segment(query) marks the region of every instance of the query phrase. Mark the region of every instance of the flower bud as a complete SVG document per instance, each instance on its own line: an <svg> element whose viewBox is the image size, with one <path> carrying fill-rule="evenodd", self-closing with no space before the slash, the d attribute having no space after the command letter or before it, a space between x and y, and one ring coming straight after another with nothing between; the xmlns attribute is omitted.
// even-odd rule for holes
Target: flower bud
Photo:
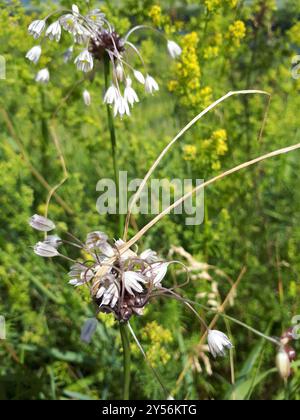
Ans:
<svg viewBox="0 0 300 420"><path fill-rule="evenodd" d="M276 360L276 364L278 371L280 375L283 380L287 380L290 377L291 373L291 365L289 357L287 353L284 349L281 349L277 355Z"/></svg>

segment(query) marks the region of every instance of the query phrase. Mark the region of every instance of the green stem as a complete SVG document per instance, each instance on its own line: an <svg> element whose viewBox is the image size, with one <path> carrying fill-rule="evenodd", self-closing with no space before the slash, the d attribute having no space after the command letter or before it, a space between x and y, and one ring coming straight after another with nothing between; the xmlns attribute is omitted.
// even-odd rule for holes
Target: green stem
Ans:
<svg viewBox="0 0 300 420"><path fill-rule="evenodd" d="M124 323L120 323L120 331L123 349L124 372L124 378L123 399L125 400L129 400L130 390L130 372L131 360L130 343L128 333L128 325Z"/></svg>
<svg viewBox="0 0 300 420"><path fill-rule="evenodd" d="M116 153L117 149L117 142L115 128L114 123L114 119L112 113L111 107L107 104L107 108L108 124L110 133L111 145L112 149L113 165L115 180L117 187L119 186L118 172L117 161ZM105 86L106 92L109 87L110 67L110 62L108 57L105 57L104 62L104 68Z"/></svg>
<svg viewBox="0 0 300 420"><path fill-rule="evenodd" d="M119 197L120 192L119 177L119 173L117 159L117 140L115 128L114 119L110 105L107 105L107 113L110 136L112 152L113 164L114 175L117 193L117 197ZM105 86L106 92L110 85L110 61L108 55L104 59L104 70ZM120 237L122 236L124 227L124 216L119 214L119 229Z"/></svg>

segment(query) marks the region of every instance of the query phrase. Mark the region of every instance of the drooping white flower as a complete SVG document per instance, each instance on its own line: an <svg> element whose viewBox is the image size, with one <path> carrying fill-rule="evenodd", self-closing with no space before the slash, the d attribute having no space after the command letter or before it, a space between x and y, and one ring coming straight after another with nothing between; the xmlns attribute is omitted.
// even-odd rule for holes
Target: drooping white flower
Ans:
<svg viewBox="0 0 300 420"><path fill-rule="evenodd" d="M99 290L97 296L100 299L102 296L102 301L100 306L109 306L114 309L119 298L119 292L117 287L113 282L108 288L102 287Z"/></svg>
<svg viewBox="0 0 300 420"><path fill-rule="evenodd" d="M134 75L138 82L144 85L145 83L145 78L141 72L136 70L134 70Z"/></svg>
<svg viewBox="0 0 300 420"><path fill-rule="evenodd" d="M141 284L139 283L141 283L145 284L146 282L145 278L139 273L132 271L126 271L123 276L123 277L125 288L129 294L134 295L134 291L139 293L143 293L143 288Z"/></svg>
<svg viewBox="0 0 300 420"><path fill-rule="evenodd" d="M107 242L102 242L98 244L98 247L100 251L101 251L103 255L109 258L113 257L115 255L115 251L111 245Z"/></svg>
<svg viewBox="0 0 300 420"><path fill-rule="evenodd" d="M111 105L115 103L118 97L119 93L117 88L113 85L111 85L108 89L104 97L104 103L107 104Z"/></svg>
<svg viewBox="0 0 300 420"><path fill-rule="evenodd" d="M79 16L80 14L79 7L75 4L73 4L72 7L72 11L74 15L75 16Z"/></svg>
<svg viewBox="0 0 300 420"><path fill-rule="evenodd" d="M104 23L105 15L100 9L96 9L89 12L88 13L86 17L88 21L91 25L95 25L97 28L102 27Z"/></svg>
<svg viewBox="0 0 300 420"><path fill-rule="evenodd" d="M60 23L63 28L67 31L73 35L75 35L77 31L77 20L73 14L65 14L67 15L63 15L59 20Z"/></svg>
<svg viewBox="0 0 300 420"><path fill-rule="evenodd" d="M125 246L125 242L121 239L119 239L115 241L115 245L118 251L118 253L116 254L120 255L120 259L123 261L125 261L131 258L136 258L137 256L137 254L130 249L126 250L126 251L121 253L121 249L124 244Z"/></svg>
<svg viewBox="0 0 300 420"><path fill-rule="evenodd" d="M118 80L122 82L124 78L124 69L122 64L120 63L119 62L116 66L115 70L115 74Z"/></svg>
<svg viewBox="0 0 300 420"><path fill-rule="evenodd" d="M135 104L133 103L138 103L139 101L138 95L132 87L132 81L130 77L127 77L126 82L126 87L124 93L124 99L132 106Z"/></svg>
<svg viewBox="0 0 300 420"><path fill-rule="evenodd" d="M45 69L40 70L37 74L35 78L35 81L39 83L46 84L49 82L50 78L50 74L48 69L47 68L43 68Z"/></svg>
<svg viewBox="0 0 300 420"><path fill-rule="evenodd" d="M26 55L26 58L33 62L35 64L37 64L40 58L42 51L41 46L35 46L29 50Z"/></svg>
<svg viewBox="0 0 300 420"><path fill-rule="evenodd" d="M150 279L151 284L156 288L160 288L162 280L165 278L169 265L169 263L156 263L147 268L144 273L147 278Z"/></svg>
<svg viewBox="0 0 300 420"><path fill-rule="evenodd" d="M141 259L146 261L149 264L151 264L157 261L158 259L157 253L154 251L150 249L148 249L141 253L140 257Z"/></svg>
<svg viewBox="0 0 300 420"><path fill-rule="evenodd" d="M67 14L62 16L59 20L59 21L61 25L64 29L75 37L77 35L83 35L84 33L87 29L80 23L79 19L80 15L79 9L76 5L72 5L72 14L70 13Z"/></svg>
<svg viewBox="0 0 300 420"><path fill-rule="evenodd" d="M119 93L118 94L117 98L115 101L114 112L114 116L120 115L120 116L122 119L125 115L130 116L130 111L128 103L123 96Z"/></svg>
<svg viewBox="0 0 300 420"><path fill-rule="evenodd" d="M41 35L44 30L46 25L46 21L44 20L35 20L29 25L28 30L29 34L33 36L35 38L33 39L38 39Z"/></svg>
<svg viewBox="0 0 300 420"><path fill-rule="evenodd" d="M174 59L178 58L182 53L182 49L176 42L169 40L167 46L168 46L168 50L170 54L170 56Z"/></svg>
<svg viewBox="0 0 300 420"><path fill-rule="evenodd" d="M89 30L88 32L84 27L79 27L78 26L77 31L74 35L74 42L78 44L85 44L87 43L90 36Z"/></svg>
<svg viewBox="0 0 300 420"><path fill-rule="evenodd" d="M43 242L38 242L34 247L34 251L36 255L46 258L50 258L55 257L59 255L59 253L56 248Z"/></svg>
<svg viewBox="0 0 300 420"><path fill-rule="evenodd" d="M46 31L46 37L48 37L51 41L56 40L58 43L60 40L62 31L61 26L59 21L56 21L50 25Z"/></svg>
<svg viewBox="0 0 300 420"><path fill-rule="evenodd" d="M95 231L93 232L92 232L87 235L86 246L91 250L95 248L95 247L99 247L100 244L104 242L107 242L108 238L108 236L104 233L100 231Z"/></svg>
<svg viewBox="0 0 300 420"><path fill-rule="evenodd" d="M283 347L278 353L276 359L276 364L278 371L280 375L283 380L287 380L290 377L291 373L291 363L288 355L286 351L285 351Z"/></svg>
<svg viewBox="0 0 300 420"><path fill-rule="evenodd" d="M39 231L46 232L48 232L54 229L55 229L55 224L50 220L49 219L42 216L36 214L29 219L29 223L31 227Z"/></svg>
<svg viewBox="0 0 300 420"><path fill-rule="evenodd" d="M71 279L69 282L69 284L76 287L84 284L81 277L82 273L86 271L86 267L83 264L77 263L72 266L70 271L68 274L68 275Z"/></svg>
<svg viewBox="0 0 300 420"><path fill-rule="evenodd" d="M83 97L84 103L86 106L90 106L91 104L91 96L88 90L85 89L83 92Z"/></svg>
<svg viewBox="0 0 300 420"><path fill-rule="evenodd" d="M91 53L86 49L85 49L77 56L74 62L79 70L88 73L86 72L90 72L93 69L94 65L93 57Z"/></svg>
<svg viewBox="0 0 300 420"><path fill-rule="evenodd" d="M158 84L152 76L148 75L147 75L145 83L145 89L147 93L152 94L156 91L159 91L159 87Z"/></svg>
<svg viewBox="0 0 300 420"><path fill-rule="evenodd" d="M80 269L80 267L76 267L77 264L75 264L72 269L72 271L68 275L72 278L69 282L69 284L74 286L75 287L79 287L88 283L92 280L93 280L95 276L95 271L91 268L82 266Z"/></svg>
<svg viewBox="0 0 300 420"><path fill-rule="evenodd" d="M215 330L210 330L208 333L208 343L209 349L214 358L218 356L225 356L225 353L226 349L230 349L234 348L228 337L223 333L219 331Z"/></svg>

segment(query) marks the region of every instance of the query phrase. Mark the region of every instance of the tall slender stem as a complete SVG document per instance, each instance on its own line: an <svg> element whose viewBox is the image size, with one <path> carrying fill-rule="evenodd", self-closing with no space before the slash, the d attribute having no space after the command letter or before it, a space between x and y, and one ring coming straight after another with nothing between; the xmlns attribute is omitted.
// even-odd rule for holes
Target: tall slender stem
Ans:
<svg viewBox="0 0 300 420"><path fill-rule="evenodd" d="M123 400L129 400L130 388L130 372L131 360L130 345L128 333L128 325L120 322L120 331L122 344L123 348L124 368L124 377ZM117 196L120 200L120 195L119 174L117 160L117 141L114 120L112 113L111 107L107 104L107 111L108 123L110 134L111 144L112 150L113 166L114 174ZM110 61L108 56L104 58L104 69L105 85L106 91L109 87L110 80ZM120 238L122 234L124 227L124 217L119 213L119 220Z"/></svg>
<svg viewBox="0 0 300 420"><path fill-rule="evenodd" d="M117 157L116 153L117 151L117 143L113 114L112 116L112 111L109 105L107 105L108 126L109 126L110 135L112 151L113 163L114 174L115 180L117 187L119 186L118 172ZM108 57L104 57L104 68L105 86L106 92L109 87L110 67L110 61Z"/></svg>
<svg viewBox="0 0 300 420"><path fill-rule="evenodd" d="M119 173L117 159L117 140L115 127L114 123L114 119L110 105L107 104L107 113L110 136L112 152L113 164L114 175L116 187L117 197L120 199ZM110 60L108 56L105 56L104 61L104 68L105 86L106 92L109 87L110 83ZM122 237L124 226L124 216L119 213L119 233L120 237ZM119 199L118 202L119 204Z"/></svg>
<svg viewBox="0 0 300 420"><path fill-rule="evenodd" d="M128 325L123 323L120 323L120 329L121 337L123 348L124 371L124 378L123 399L125 400L129 400L130 390L130 373L131 359L130 344L128 330Z"/></svg>

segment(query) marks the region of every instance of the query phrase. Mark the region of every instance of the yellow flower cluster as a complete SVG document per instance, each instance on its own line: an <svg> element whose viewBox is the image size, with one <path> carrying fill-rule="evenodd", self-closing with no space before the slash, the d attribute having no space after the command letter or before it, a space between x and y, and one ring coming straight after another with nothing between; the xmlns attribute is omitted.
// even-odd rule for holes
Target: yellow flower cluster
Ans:
<svg viewBox="0 0 300 420"><path fill-rule="evenodd" d="M194 145L185 145L183 148L183 159L186 161L194 161L196 160L197 150L196 146Z"/></svg>
<svg viewBox="0 0 300 420"><path fill-rule="evenodd" d="M227 133L225 129L219 129L214 131L209 139L203 140L200 144L200 157L202 162L206 162L214 170L220 170L221 166L220 158L225 155L228 151L228 140Z"/></svg>
<svg viewBox="0 0 300 420"><path fill-rule="evenodd" d="M244 22L239 20L237 20L232 24L230 25L228 33L228 38L231 43L231 47L234 49L240 47L241 41L246 35L246 27Z"/></svg>
<svg viewBox="0 0 300 420"><path fill-rule="evenodd" d="M221 32L214 34L215 35L211 37L210 44L205 49L204 47L203 55L204 59L209 60L207 59L217 58L220 53L220 47L222 46L223 42L223 36Z"/></svg>
<svg viewBox="0 0 300 420"><path fill-rule="evenodd" d="M211 12L217 9L221 6L222 2L222 0L205 0L204 3L208 11Z"/></svg>
<svg viewBox="0 0 300 420"><path fill-rule="evenodd" d="M223 6L227 7L228 5L230 8L234 8L237 6L238 2L238 0L204 0L204 3L208 11L211 12L215 11L219 8Z"/></svg>
<svg viewBox="0 0 300 420"><path fill-rule="evenodd" d="M169 353L166 348L166 345L172 342L173 338L171 332L161 326L155 321L147 323L143 330L141 335L147 354L147 356L150 362L154 367L167 364L171 357ZM132 348L133 352L137 354L138 350L136 345L133 345Z"/></svg>
<svg viewBox="0 0 300 420"><path fill-rule="evenodd" d="M190 109L199 107L199 105L205 105L210 102L211 96L211 88L207 87L201 89L201 69L197 54L199 42L199 38L197 32L192 32L192 33L185 35L182 39L181 45L183 50L180 59L175 68L175 73L176 79L169 82L169 90L175 93L179 98L180 105Z"/></svg>
<svg viewBox="0 0 300 420"><path fill-rule="evenodd" d="M300 46L300 22L298 22L298 23L291 27L291 28L288 32L289 39L290 39L292 43L294 43L298 46Z"/></svg>
<svg viewBox="0 0 300 420"><path fill-rule="evenodd" d="M153 5L150 9L148 13L148 15L151 19L153 23L154 26L163 29L166 34L168 35L173 34L178 31L182 29L183 25L183 22L177 21L173 23L169 15L163 15L162 11L161 6L157 5Z"/></svg>
<svg viewBox="0 0 300 420"><path fill-rule="evenodd" d="M207 59L216 58L219 54L219 47L217 46L207 46L209 47L205 48L204 53L203 55L205 59Z"/></svg>
<svg viewBox="0 0 300 420"><path fill-rule="evenodd" d="M151 18L153 22L156 27L161 27L162 25L162 20L163 20L161 7L158 5L153 5L149 12L149 17Z"/></svg>
<svg viewBox="0 0 300 420"><path fill-rule="evenodd" d="M227 140L227 133L225 129L220 129L213 132L211 139L216 145L216 152L218 156L223 156L227 153L228 149Z"/></svg>

